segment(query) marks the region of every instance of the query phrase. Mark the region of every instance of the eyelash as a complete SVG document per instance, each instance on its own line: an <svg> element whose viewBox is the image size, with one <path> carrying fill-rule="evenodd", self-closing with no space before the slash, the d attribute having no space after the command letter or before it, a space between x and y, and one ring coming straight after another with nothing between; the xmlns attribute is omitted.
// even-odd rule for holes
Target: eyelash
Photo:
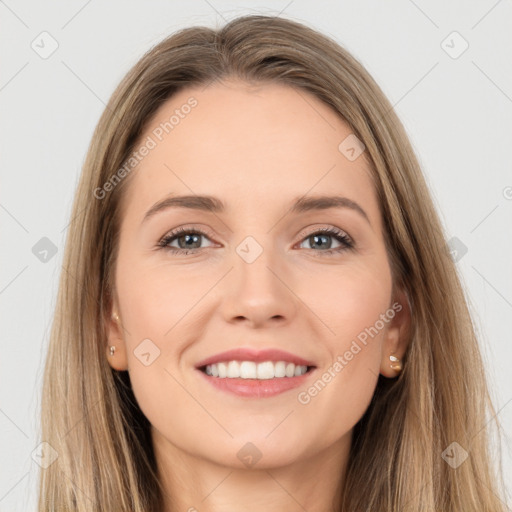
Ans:
<svg viewBox="0 0 512 512"><path fill-rule="evenodd" d="M337 228L321 228L308 234L301 234L301 243L307 238L319 234L330 235L343 245L337 248L323 251L314 251L319 253L323 256L331 256L354 248L354 244L349 236L344 232ZM164 236L158 243L157 247L168 251L172 254L179 254L186 255L190 253L196 253L206 248L186 249L180 249L167 245L179 237L179 235L188 234L200 235L209 238L209 235L202 230L180 227ZM309 249L311 252L315 249Z"/></svg>

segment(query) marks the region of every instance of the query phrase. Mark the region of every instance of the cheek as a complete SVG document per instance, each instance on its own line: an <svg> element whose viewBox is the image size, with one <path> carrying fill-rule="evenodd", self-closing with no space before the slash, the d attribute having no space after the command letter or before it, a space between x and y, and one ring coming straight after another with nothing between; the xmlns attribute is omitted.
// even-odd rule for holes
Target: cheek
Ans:
<svg viewBox="0 0 512 512"><path fill-rule="evenodd" d="M124 264L120 262L118 274L118 294L122 298L123 314L126 320L128 342L133 350L137 344L144 338L155 338L160 344L171 338L176 329L182 329L182 325L187 324L189 316L193 316L193 311L202 297L211 286L212 276L205 273L201 275L196 270L189 272L179 267L171 268L165 265L147 266L132 264L127 260Z"/></svg>
<svg viewBox="0 0 512 512"><path fill-rule="evenodd" d="M327 340L331 352L335 350L342 353L349 348L350 342L358 337L364 339L365 329L369 328L375 324L390 306L391 290L392 285L390 271L384 264L376 265L355 265L332 272L322 278L311 282L308 287L311 292L304 296L309 297L307 301L313 311L318 314L326 328L325 340ZM379 331L384 331L382 322L378 322Z"/></svg>
<svg viewBox="0 0 512 512"><path fill-rule="evenodd" d="M150 418L157 412L168 408L171 401L174 406L190 407L190 397L186 396L173 378L174 374L180 382L181 378L176 374L177 366L181 361L181 355L190 338L198 338L200 326L196 314L201 311L200 303L201 297L212 287L212 275L197 268L194 272L182 270L186 267L176 266L172 268L165 264L143 265L134 258L119 258L117 270L117 291L121 301L121 312L125 327L125 338L128 368L134 393L143 412ZM151 411L144 410L150 406ZM183 398L183 404L179 403Z"/></svg>
<svg viewBox="0 0 512 512"><path fill-rule="evenodd" d="M194 432L194 425L201 425L203 411L193 409L194 405L189 394L180 384L183 380L176 367L185 344L190 326L189 322L194 320L194 306L204 292L199 293L201 281L195 278L192 283L186 272L171 271L162 267L145 267L130 259L123 260L118 261L117 288L122 306L122 315L125 320L125 339L129 373L133 391L138 404L143 413L155 427L163 431L170 430L181 438L198 436L199 432ZM190 421L183 419L185 415L190 415ZM184 414L175 414L180 410Z"/></svg>
<svg viewBox="0 0 512 512"><path fill-rule="evenodd" d="M324 326L322 340L328 359L324 361L312 386L301 390L302 394L298 398L298 402L311 411L330 411L333 420L329 427L333 436L342 429L350 429L361 417L369 404L374 391L380 370L382 343L388 326L395 313L390 308L391 285L391 276L386 266L376 266L372 269L352 267L350 271L331 274L329 279L321 280L322 284L311 288L315 292L309 295L311 308L321 319Z"/></svg>

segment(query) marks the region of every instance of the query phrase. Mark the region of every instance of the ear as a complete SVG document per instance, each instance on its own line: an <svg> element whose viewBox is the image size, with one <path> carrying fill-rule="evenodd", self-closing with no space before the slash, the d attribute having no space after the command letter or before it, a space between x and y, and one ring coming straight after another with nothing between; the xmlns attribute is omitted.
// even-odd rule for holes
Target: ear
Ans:
<svg viewBox="0 0 512 512"><path fill-rule="evenodd" d="M120 371L124 371L128 369L127 358L126 344L124 340L124 330L121 317L118 312L119 310L115 302L109 313L109 317L105 319L107 335L107 344L106 348L107 360L110 366L115 370ZM112 356L110 348L112 346L116 348Z"/></svg>
<svg viewBox="0 0 512 512"><path fill-rule="evenodd" d="M411 307L406 293L403 289L399 289L395 294L391 303L389 312L394 311L395 313L388 325L382 347L382 357L380 373L387 378L393 378L399 375L400 371L391 367L397 364L390 360L390 356L395 356L403 365L403 359L409 344L411 329Z"/></svg>

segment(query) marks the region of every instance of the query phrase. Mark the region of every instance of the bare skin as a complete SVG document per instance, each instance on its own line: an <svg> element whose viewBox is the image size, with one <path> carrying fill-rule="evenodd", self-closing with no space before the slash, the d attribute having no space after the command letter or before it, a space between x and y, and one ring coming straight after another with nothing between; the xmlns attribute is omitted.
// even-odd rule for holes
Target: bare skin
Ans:
<svg viewBox="0 0 512 512"><path fill-rule="evenodd" d="M232 80L204 87L181 90L158 110L141 141L193 96L198 104L147 154L132 177L122 220L113 310L120 318L109 321L109 345L116 345L115 356L107 356L113 369L128 370L138 404L150 422L159 471L166 491L166 511L295 511L322 512L335 510L347 462L353 428L368 407L380 373L390 379L398 374L390 367L389 355L404 357L411 314L405 294L400 289L392 296L392 281L377 198L364 154L351 162L337 147L352 131L328 106L309 94L283 85L252 85ZM237 347L282 349L314 362L316 368L303 386L266 398L242 397L219 390L207 382L194 366L206 357ZM152 205L171 195L209 195L224 201L227 210L217 212L171 207L142 220ZM291 212L294 199L322 195L345 197L358 204L367 216L350 207ZM376 325L382 328L355 352L354 343L365 329ZM181 254L157 246L163 237L179 226L187 229L167 244ZM348 248L332 234L318 233L322 228L340 229L354 245ZM152 362L146 367L135 353L145 338ZM236 249L241 245L251 252L260 246L262 253L249 264ZM202 231L192 249L184 249L186 233ZM330 370L331 380L316 393L308 390ZM245 446L258 461L250 465L237 454ZM343 358L342 370L332 370L339 356ZM242 245L250 236L257 245Z"/></svg>

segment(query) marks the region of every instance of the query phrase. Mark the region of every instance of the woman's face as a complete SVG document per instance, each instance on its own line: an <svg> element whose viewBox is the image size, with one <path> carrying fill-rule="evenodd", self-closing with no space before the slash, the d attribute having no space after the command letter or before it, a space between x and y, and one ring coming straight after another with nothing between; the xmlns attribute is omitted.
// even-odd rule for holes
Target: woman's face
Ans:
<svg viewBox="0 0 512 512"><path fill-rule="evenodd" d="M116 345L116 354L108 359L114 369L128 370L137 402L151 425L156 443L220 464L242 467L257 463L259 467L281 466L348 445L352 429L368 407L380 372L389 378L397 375L389 367L389 354L404 355L403 331L409 315L404 295L392 296L392 280L382 232L383 224L365 155L347 124L313 95L282 85L250 86L238 80L180 91L160 108L137 145L140 159L126 193L115 276L116 294L114 309L119 315L122 328L113 320L109 323L109 345ZM250 352L224 356L207 374L196 367L215 355L242 348ZM296 357L315 367L302 376L275 376L303 371L290 365ZM267 350L281 350L289 354L261 354ZM171 205L162 201L189 196ZM322 196L337 199L337 204L318 199ZM244 377L232 378L239 369ZM246 361L238 366L231 360Z"/></svg>

